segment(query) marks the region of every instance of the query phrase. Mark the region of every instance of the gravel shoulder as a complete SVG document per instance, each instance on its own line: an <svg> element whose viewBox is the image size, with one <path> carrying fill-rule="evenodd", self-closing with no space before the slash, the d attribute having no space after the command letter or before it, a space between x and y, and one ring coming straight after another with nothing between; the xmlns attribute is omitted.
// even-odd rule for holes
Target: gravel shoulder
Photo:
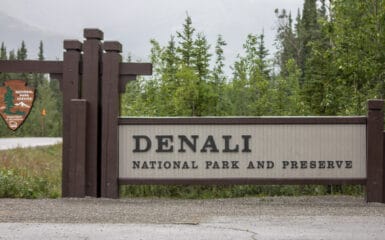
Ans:
<svg viewBox="0 0 385 240"><path fill-rule="evenodd" d="M263 216L272 218L277 217L281 218L300 217L376 217L385 221L385 204L375 203L366 203L363 197L341 196L311 196L309 197L276 197L254 198L219 199L201 200L183 200L151 198L111 199L99 199L89 198L77 199L73 198L59 199L0 199L0 222L5 223L9 222L30 223L83 223L160 224L200 224L215 218L235 218L250 217L259 218Z"/></svg>

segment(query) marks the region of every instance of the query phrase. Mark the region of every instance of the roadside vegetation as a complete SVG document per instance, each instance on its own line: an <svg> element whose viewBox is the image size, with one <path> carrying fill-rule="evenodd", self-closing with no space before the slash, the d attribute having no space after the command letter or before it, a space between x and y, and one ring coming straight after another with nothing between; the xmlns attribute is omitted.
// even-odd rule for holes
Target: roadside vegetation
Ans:
<svg viewBox="0 0 385 240"><path fill-rule="evenodd" d="M20 149L20 148L4 151L0 151L0 197L5 198L56 198L61 196L61 145L54 145L56 146L43 147Z"/></svg>
<svg viewBox="0 0 385 240"><path fill-rule="evenodd" d="M290 196L313 195L339 194L344 195L363 195L363 186L334 186L312 185L298 186L300 185L248 185L226 186L220 186L216 185L210 186L188 185L163 186L161 185L140 185L138 186L121 186L120 193L121 197L157 197L195 199L224 198L251 197L280 196Z"/></svg>

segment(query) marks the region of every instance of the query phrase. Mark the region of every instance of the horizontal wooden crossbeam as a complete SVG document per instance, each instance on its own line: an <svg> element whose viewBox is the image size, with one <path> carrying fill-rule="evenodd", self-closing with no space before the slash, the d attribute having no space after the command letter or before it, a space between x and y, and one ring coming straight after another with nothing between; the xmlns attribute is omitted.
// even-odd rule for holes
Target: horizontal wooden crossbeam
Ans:
<svg viewBox="0 0 385 240"><path fill-rule="evenodd" d="M366 124L368 119L364 116L353 116L351 117L224 117L220 118L216 117L201 117L197 118L191 117L170 117L166 118L158 117L147 118L135 117L127 117L129 118L122 117L118 119L118 124L121 125L174 125L199 124L203 125L208 124L214 125L229 124L241 125L256 124L266 124L270 125L283 124L323 124L321 125L330 124Z"/></svg>
<svg viewBox="0 0 385 240"><path fill-rule="evenodd" d="M50 61L28 60L0 60L0 72L21 73L40 73L63 74L63 61ZM152 64L148 63L120 63L120 76L135 75L152 75Z"/></svg>
<svg viewBox="0 0 385 240"><path fill-rule="evenodd" d="M61 74L63 71L63 62L61 61L50 61L28 60L0 60L0 72L19 73L44 73Z"/></svg>
<svg viewBox="0 0 385 240"><path fill-rule="evenodd" d="M152 75L152 64L150 63L120 63L120 75Z"/></svg>
<svg viewBox="0 0 385 240"><path fill-rule="evenodd" d="M119 178L118 180L119 184L137 185L141 185L145 184L150 185L158 185L162 184L173 185L189 185L193 184L202 185L243 185L247 184L268 185L275 185L279 184L294 185L304 185L309 184L328 185L337 184L341 185L348 184L366 185L366 179L315 179L287 179L283 178L269 179L261 179L257 178L253 179L247 178L216 179L215 178L211 179L209 178L203 179L199 178L177 179L159 179L155 178L151 179L137 179Z"/></svg>

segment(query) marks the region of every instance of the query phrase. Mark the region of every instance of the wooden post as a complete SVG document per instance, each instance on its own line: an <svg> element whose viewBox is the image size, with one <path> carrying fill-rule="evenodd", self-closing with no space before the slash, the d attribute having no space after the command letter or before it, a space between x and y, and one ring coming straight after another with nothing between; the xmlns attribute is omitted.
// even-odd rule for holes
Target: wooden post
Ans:
<svg viewBox="0 0 385 240"><path fill-rule="evenodd" d="M71 111L71 116L70 123L71 127L70 132L70 142L71 146L69 150L69 161L71 168L69 172L69 182L70 190L68 196L71 197L85 197L86 193L86 177L85 173L86 153L86 127L87 121L86 117L87 107L87 103L85 99L72 99L70 107Z"/></svg>
<svg viewBox="0 0 385 240"><path fill-rule="evenodd" d="M89 196L96 197L100 196L100 177L98 173L100 172L100 114L100 74L101 46L101 41L103 38L103 32L97 29L84 29L84 36L86 39L83 45L83 67L82 92L82 98L87 100L88 105L87 108L87 137L86 152L87 156L86 161L86 195Z"/></svg>
<svg viewBox="0 0 385 240"><path fill-rule="evenodd" d="M367 202L384 202L384 156L383 129L384 119L383 112L384 100L370 100L368 103L367 133L367 173L366 194L366 198Z"/></svg>
<svg viewBox="0 0 385 240"><path fill-rule="evenodd" d="M80 63L81 57L82 43L78 41L72 40L64 41L64 48L67 51L64 53L63 68L63 77L61 83L62 90L63 96L63 148L62 175L62 197L68 197L73 196L73 187L70 183L70 172L74 171L75 167L71 159L70 155L71 143L71 132L71 108L70 110L71 99L79 98L80 85Z"/></svg>
<svg viewBox="0 0 385 240"><path fill-rule="evenodd" d="M118 173L119 169L118 156L118 118L120 110L119 91L119 64L121 61L121 57L120 53L122 50L122 45L118 42L108 41L110 42L104 42L103 47L105 51L102 58L103 63L102 86L101 93L102 91L102 143L101 172L101 197L112 198L119 198Z"/></svg>
<svg viewBox="0 0 385 240"><path fill-rule="evenodd" d="M383 132L383 199L382 203L385 203L385 132Z"/></svg>

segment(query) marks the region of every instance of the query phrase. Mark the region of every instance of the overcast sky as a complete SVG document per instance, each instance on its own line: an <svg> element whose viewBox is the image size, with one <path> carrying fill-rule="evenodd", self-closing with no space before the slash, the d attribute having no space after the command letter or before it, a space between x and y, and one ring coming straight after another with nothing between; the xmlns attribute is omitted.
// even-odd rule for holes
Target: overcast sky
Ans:
<svg viewBox="0 0 385 240"><path fill-rule="evenodd" d="M99 28L104 31L106 40L119 40L122 44L126 55L128 50L134 57L144 59L148 58L150 46L149 41L153 37L164 45L173 33L180 30L187 13L192 17L193 25L197 31L205 33L211 45L215 45L215 40L218 34L222 34L228 45L225 50L227 58L233 60L237 54L241 52L242 45L248 33L265 33L267 46L272 52L275 33L275 27L276 21L274 9L286 9L296 15L298 9L302 7L303 0L62 0L1 0L0 11L39 29L69 38L82 39L82 29L86 27Z"/></svg>

